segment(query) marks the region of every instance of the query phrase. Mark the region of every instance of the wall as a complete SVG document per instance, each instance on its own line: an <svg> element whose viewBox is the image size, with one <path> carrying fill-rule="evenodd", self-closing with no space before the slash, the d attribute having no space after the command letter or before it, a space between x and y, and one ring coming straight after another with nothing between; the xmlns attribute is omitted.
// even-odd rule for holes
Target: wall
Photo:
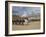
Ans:
<svg viewBox="0 0 46 37"><path fill-rule="evenodd" d="M5 37L4 35L5 35L5 22L4 21L5 21L5 0L0 0L0 37ZM16 36L16 37L46 37L46 33L45 34L40 34L40 35L24 35L24 36ZM17 0L17 1L29 1L29 2L45 2L46 3L46 0ZM46 19L46 15L45 15L45 19ZM10 37L9 35L8 37ZM46 14L46 13L45 14ZM46 20L45 21L46 21ZM46 26L45 27L46 27ZM45 30L46 31L46 30ZM12 36L13 37L13 36ZM15 36L14 37L15 37Z"/></svg>

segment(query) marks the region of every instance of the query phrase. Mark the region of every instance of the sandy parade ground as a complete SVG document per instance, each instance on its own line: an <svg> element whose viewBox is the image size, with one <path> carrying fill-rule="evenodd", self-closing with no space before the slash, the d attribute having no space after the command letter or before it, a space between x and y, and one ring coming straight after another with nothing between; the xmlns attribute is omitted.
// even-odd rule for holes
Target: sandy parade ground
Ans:
<svg viewBox="0 0 46 37"><path fill-rule="evenodd" d="M16 24L12 25L12 30L30 30L34 29L32 30L36 29L40 29L40 21L32 21L27 24L25 25L14 25Z"/></svg>

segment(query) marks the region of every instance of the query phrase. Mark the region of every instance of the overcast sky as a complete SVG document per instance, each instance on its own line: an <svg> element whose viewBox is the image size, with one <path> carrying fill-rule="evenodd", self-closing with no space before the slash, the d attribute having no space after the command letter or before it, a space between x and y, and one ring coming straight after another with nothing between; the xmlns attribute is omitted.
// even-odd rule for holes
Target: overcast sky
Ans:
<svg viewBox="0 0 46 37"><path fill-rule="evenodd" d="M35 14L40 13L40 7L25 7L13 6L12 9L12 14L15 15L25 15L23 14L27 15L31 15L33 11Z"/></svg>

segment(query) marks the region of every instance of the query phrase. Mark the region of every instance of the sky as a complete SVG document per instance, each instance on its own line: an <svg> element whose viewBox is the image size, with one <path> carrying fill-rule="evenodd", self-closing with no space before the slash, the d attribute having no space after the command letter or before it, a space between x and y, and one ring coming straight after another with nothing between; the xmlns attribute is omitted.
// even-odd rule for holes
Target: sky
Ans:
<svg viewBox="0 0 46 37"><path fill-rule="evenodd" d="M16 15L25 16L29 15L27 16L32 15L33 12L35 15L39 15L37 14L40 13L40 7L23 7L17 6L13 6L12 9L12 15Z"/></svg>

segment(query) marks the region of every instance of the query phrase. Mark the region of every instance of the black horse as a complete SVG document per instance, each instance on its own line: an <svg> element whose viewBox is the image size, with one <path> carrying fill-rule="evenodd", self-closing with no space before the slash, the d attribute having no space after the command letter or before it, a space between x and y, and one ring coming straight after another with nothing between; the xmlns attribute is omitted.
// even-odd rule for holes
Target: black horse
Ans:
<svg viewBox="0 0 46 37"><path fill-rule="evenodd" d="M13 25L14 23L17 24L24 24L25 20L24 19L20 20L22 19L17 19L13 21Z"/></svg>

